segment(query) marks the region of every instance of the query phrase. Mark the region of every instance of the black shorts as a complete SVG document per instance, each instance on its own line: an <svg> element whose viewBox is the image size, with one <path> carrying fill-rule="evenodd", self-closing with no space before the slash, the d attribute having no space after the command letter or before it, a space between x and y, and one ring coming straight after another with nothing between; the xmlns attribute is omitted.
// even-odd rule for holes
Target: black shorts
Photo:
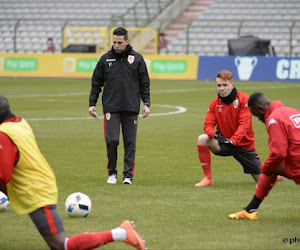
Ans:
<svg viewBox="0 0 300 250"><path fill-rule="evenodd" d="M43 207L42 207L29 214L30 217L35 225L42 236L51 235L58 234L56 233L64 232L64 228L62 220L57 210L56 209L56 205L48 205Z"/></svg>
<svg viewBox="0 0 300 250"><path fill-rule="evenodd" d="M221 150L219 154L215 154L215 155L224 156L232 156L242 165L244 169L244 173L249 174L261 174L261 163L255 149L251 150L245 150L239 147L230 145L222 144L218 145L220 146Z"/></svg>

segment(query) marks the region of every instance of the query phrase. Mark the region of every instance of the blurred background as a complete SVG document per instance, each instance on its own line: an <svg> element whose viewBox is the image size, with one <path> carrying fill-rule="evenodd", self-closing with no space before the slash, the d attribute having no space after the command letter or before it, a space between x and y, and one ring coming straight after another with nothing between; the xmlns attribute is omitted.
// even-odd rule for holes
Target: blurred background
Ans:
<svg viewBox="0 0 300 250"><path fill-rule="evenodd" d="M217 56L223 56L236 53L235 48L242 45L230 40L241 38L241 44L255 44L256 48L261 48L258 55L295 56L300 56L300 0L172 0L36 0L0 0L0 53L32 53L89 52L104 53L110 48L110 31L112 27L122 26L130 28L131 42L137 51L148 54L179 54Z"/></svg>
<svg viewBox="0 0 300 250"><path fill-rule="evenodd" d="M56 174L59 191L59 209L69 236L83 231L97 231L113 228L124 219L134 220L149 249L299 249L299 203L299 188L291 181L284 181L278 184L262 208L261 220L257 223L237 222L228 219L227 215L247 204L252 196L256 184L243 174L240 167L234 159L223 159L213 155L215 188L199 190L194 188L194 184L200 180L202 173L197 154L196 140L199 134L203 133L203 123L209 101L216 96L215 81L216 74L225 68L233 73L237 89L248 94L258 91L265 93L270 99L282 101L285 105L299 109L300 81L300 0L0 0L0 94L7 96L16 115L26 118L34 130L38 144ZM151 80L151 114L148 119L139 119L136 178L131 188L121 188L120 184L107 188L106 153L103 129L103 120L93 120L88 113L88 99L93 71L101 55L111 49L111 31L117 26L124 26L129 32L129 40L134 49L143 54ZM28 216L17 217L11 210L1 216L0 249L43 249L47 248ZM92 213L84 220L72 220L65 212L64 201L71 193L79 191L88 194L93 203ZM266 127L257 120L253 119L257 149L262 160L268 156ZM103 249L124 249L123 242L104 246ZM120 146L119 157L121 167L124 151ZM183 107L187 112L174 114L177 109ZM98 101L98 110L101 115L101 105Z"/></svg>

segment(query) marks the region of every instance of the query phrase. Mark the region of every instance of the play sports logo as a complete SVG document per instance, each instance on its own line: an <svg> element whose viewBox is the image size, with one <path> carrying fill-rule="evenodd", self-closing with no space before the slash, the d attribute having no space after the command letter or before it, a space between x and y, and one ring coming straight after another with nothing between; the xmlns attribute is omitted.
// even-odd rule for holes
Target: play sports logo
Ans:
<svg viewBox="0 0 300 250"><path fill-rule="evenodd" d="M38 59L34 58L6 58L4 62L4 60L2 57L2 63L0 60L0 70L3 70L4 67L4 71L17 72L33 72L37 71L38 67Z"/></svg>
<svg viewBox="0 0 300 250"><path fill-rule="evenodd" d="M77 59L70 57L69 58L65 58L63 64L63 71L67 73L78 72L93 72L98 62L98 59Z"/></svg>

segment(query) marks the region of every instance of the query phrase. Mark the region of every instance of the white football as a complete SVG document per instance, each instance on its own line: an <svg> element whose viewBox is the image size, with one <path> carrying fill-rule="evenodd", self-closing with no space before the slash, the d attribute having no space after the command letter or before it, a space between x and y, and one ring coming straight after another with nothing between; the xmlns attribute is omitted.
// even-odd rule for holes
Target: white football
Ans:
<svg viewBox="0 0 300 250"><path fill-rule="evenodd" d="M5 211L9 208L10 203L7 196L2 192L0 190L0 212Z"/></svg>
<svg viewBox="0 0 300 250"><path fill-rule="evenodd" d="M74 217L87 217L91 210L91 206L92 207L90 198L86 195L82 193L78 192L77 192L68 196L68 197L65 202L65 209L69 216Z"/></svg>

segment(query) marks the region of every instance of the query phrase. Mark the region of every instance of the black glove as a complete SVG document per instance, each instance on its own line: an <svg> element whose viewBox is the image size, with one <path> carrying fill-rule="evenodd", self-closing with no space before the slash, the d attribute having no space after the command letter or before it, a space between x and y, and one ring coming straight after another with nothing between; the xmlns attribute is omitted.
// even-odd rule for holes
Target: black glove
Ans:
<svg viewBox="0 0 300 250"><path fill-rule="evenodd" d="M220 130L217 130L215 134L214 133L214 138L218 141L219 145L222 144L234 145L232 141L222 136L222 133L221 135Z"/></svg>
<svg viewBox="0 0 300 250"><path fill-rule="evenodd" d="M219 140L219 137L222 136L220 132L220 130L217 130L214 135L214 139Z"/></svg>

